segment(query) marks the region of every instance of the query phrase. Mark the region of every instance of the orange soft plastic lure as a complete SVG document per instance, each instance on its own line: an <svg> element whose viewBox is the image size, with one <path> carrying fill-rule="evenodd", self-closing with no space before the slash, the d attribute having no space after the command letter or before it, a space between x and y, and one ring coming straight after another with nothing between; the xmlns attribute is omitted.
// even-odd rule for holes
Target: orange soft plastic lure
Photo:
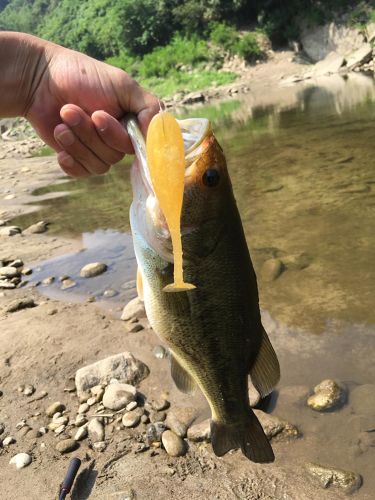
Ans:
<svg viewBox="0 0 375 500"><path fill-rule="evenodd" d="M174 260L174 282L163 289L168 292L183 291L194 289L194 285L183 282L183 259L181 233L180 227L184 188L185 162L185 155L184 144L181 130L175 118L168 112L162 111L153 117L148 129L146 143L147 161L153 188L161 209L164 215L171 235Z"/></svg>

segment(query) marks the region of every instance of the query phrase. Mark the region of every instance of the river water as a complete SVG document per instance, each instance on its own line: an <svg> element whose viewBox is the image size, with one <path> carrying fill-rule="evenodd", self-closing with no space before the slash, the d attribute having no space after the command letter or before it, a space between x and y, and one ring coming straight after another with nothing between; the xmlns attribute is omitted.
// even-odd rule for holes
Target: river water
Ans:
<svg viewBox="0 0 375 500"><path fill-rule="evenodd" d="M281 390L290 395L274 400L275 412L299 426L305 438L292 445L296 456L361 472L365 481L360 495L375 491L375 480L371 472L375 463L375 385L368 386L371 396L361 401L350 396L360 385L375 383L375 168L374 155L375 87L373 78L355 73L346 78L335 76L312 83L279 89L190 110L183 116L205 116L212 120L214 130L225 152L246 235L258 278L263 319L280 359L282 371ZM39 194L57 190L71 191L70 196L44 202L37 218L52 221L50 232L80 238L87 250L39 264L33 275L34 282L48 276L71 275L77 283L77 287L61 292L58 283L40 290L54 297L80 300L91 294L117 312L126 300L134 295L135 263L129 231L128 211L131 201L128 161L117 166L105 177L75 181L42 189ZM349 392L347 404L340 410L325 414L313 412L296 396L326 378L334 378L345 384ZM103 261L109 264L109 272L91 280L78 280L78 271L83 264L91 261ZM268 259L279 259L283 264L284 271L276 278L265 271ZM14 220L23 227L36 220L35 213ZM102 295L109 287L117 293L110 300Z"/></svg>

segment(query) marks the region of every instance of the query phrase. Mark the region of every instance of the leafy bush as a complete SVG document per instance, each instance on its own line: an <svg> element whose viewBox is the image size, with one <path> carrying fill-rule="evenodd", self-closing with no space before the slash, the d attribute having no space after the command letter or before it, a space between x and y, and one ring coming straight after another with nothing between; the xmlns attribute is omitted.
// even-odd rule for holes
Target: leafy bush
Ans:
<svg viewBox="0 0 375 500"><path fill-rule="evenodd" d="M224 48L228 52L233 54L238 43L239 39L239 35L235 28L224 23L215 23L210 24L210 40L215 44Z"/></svg>
<svg viewBox="0 0 375 500"><path fill-rule="evenodd" d="M248 33L239 39L236 45L235 52L248 62L252 62L257 59L261 58L264 55L257 41L256 37L254 33Z"/></svg>

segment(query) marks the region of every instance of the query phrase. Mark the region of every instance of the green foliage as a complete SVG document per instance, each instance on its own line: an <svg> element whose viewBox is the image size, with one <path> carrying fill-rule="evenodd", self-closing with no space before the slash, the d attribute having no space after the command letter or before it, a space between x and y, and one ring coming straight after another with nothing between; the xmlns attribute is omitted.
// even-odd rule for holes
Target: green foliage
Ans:
<svg viewBox="0 0 375 500"><path fill-rule="evenodd" d="M234 53L239 40L239 35L235 28L224 23L216 23L211 24L210 29L211 27L210 39L213 43L223 47L227 52Z"/></svg>
<svg viewBox="0 0 375 500"><path fill-rule="evenodd" d="M166 78L162 78L152 77L144 79L140 78L140 83L146 88L151 90L159 96L164 97L171 96L177 92L182 90L187 91L191 91L202 90L209 87L228 84L234 81L237 77L236 73L212 70L204 70L189 72L184 72L175 70L175 71L169 73Z"/></svg>
<svg viewBox="0 0 375 500"><path fill-rule="evenodd" d="M255 33L247 33L241 38L239 40L236 46L236 53L240 55L244 59L248 62L253 62L255 59L263 57L263 53L257 41Z"/></svg>

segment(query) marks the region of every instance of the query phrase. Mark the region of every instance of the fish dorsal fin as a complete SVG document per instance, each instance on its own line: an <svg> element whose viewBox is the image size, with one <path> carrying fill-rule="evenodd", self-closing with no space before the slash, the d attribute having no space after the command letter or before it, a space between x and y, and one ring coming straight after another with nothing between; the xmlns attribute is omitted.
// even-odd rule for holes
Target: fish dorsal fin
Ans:
<svg viewBox="0 0 375 500"><path fill-rule="evenodd" d="M278 359L265 330L262 327L262 338L260 347L254 362L250 370L250 374L252 382L255 387L260 394L262 398L270 394L280 379L280 369Z"/></svg>
<svg viewBox="0 0 375 500"><path fill-rule="evenodd" d="M174 353L172 351L170 352L171 358L171 374L174 381L178 389L182 392L186 393L191 394L195 391L196 385L195 381L187 371L181 365L177 360Z"/></svg>
<svg viewBox="0 0 375 500"><path fill-rule="evenodd" d="M136 286L137 292L139 299L143 301L144 299L143 286L142 275L138 266L137 271L136 282Z"/></svg>

